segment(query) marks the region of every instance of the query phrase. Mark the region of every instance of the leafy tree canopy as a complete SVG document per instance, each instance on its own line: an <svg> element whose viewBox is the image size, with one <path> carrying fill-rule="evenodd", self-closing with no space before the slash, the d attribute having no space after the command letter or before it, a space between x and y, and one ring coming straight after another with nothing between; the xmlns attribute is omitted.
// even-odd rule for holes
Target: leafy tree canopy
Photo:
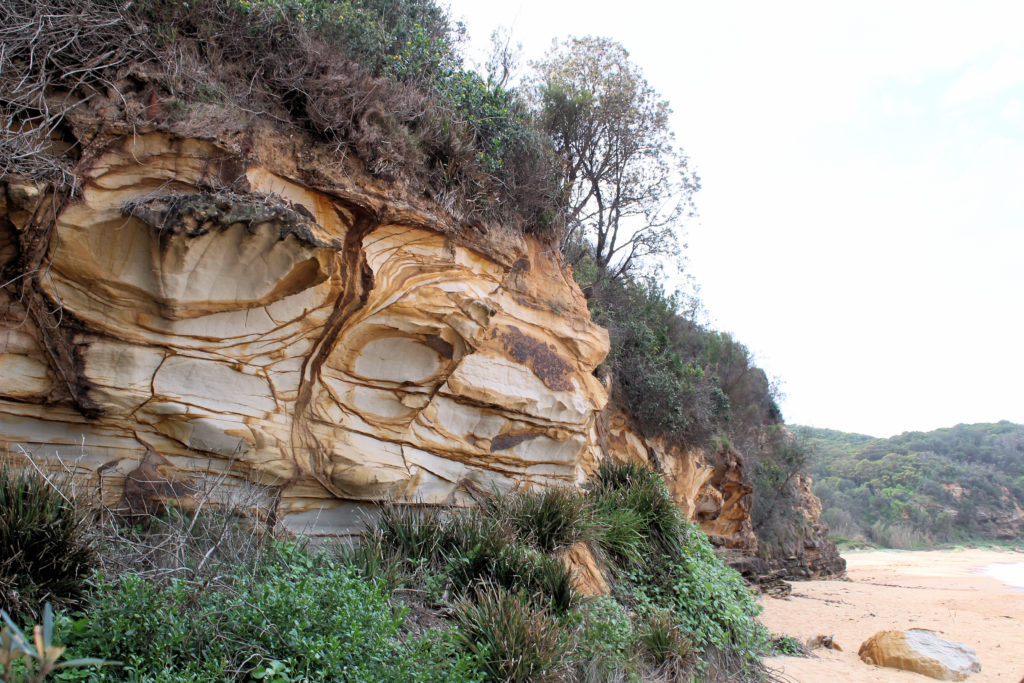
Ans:
<svg viewBox="0 0 1024 683"><path fill-rule="evenodd" d="M816 452L810 469L815 479L815 492L823 502L825 518L835 535L849 539L862 538L886 546L917 546L974 539L1009 539L1020 528L1007 523L1018 506L1024 506L1024 426L1005 421L993 424L964 425L927 432L909 432L887 439L806 427L794 428Z"/></svg>
<svg viewBox="0 0 1024 683"><path fill-rule="evenodd" d="M669 124L670 107L649 84L622 45L607 38L587 37L565 41L534 66L535 74L530 85L530 95L538 112L540 128L551 137L562 167L563 199L566 205L568 231L564 244L584 248L568 254L571 261L578 261L584 250L601 272L613 279L631 271L646 256L678 256L677 230L684 218L693 213L693 195L699 188L699 179L688 167L688 159L674 148L674 136Z"/></svg>

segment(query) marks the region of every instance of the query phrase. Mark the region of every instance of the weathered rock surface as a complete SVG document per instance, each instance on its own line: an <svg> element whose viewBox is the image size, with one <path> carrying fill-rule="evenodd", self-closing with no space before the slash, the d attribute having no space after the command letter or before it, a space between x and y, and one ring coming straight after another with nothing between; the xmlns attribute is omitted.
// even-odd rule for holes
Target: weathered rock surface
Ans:
<svg viewBox="0 0 1024 683"><path fill-rule="evenodd" d="M631 427L628 416L621 411L610 408L599 418L597 426L602 452L611 458L648 464L663 473L670 492L690 520L697 522L715 545L753 553L757 550L757 541L750 522L751 488L747 481L742 454L730 449L711 451L668 442L664 438L646 439Z"/></svg>
<svg viewBox="0 0 1024 683"><path fill-rule="evenodd" d="M922 629L912 629L905 631L882 631L872 636L862 644L858 652L862 660L869 664L911 671L940 680L964 680L972 673L981 672L981 664L973 648L962 643L941 639L935 632Z"/></svg>
<svg viewBox="0 0 1024 683"><path fill-rule="evenodd" d="M24 286L0 293L0 434L10 458L24 451L53 468L63 463L90 477L106 505L132 507L200 492L202 479L223 478L221 496L255 483L263 488L277 518L293 529L327 534L355 524L353 503L389 498L426 503L460 501L468 490L581 482L584 462L598 460L594 421L606 402L606 391L591 373L608 352L607 332L590 322L584 298L549 246L501 231L489 244L461 238L419 214L381 209L378 187L354 194L351 181L314 186L293 157L276 153L270 140L246 156L220 143L154 132L113 137L97 155L79 163L80 197L56 198L45 188L5 178L0 195L0 253L6 281L17 277Z"/></svg>
<svg viewBox="0 0 1024 683"><path fill-rule="evenodd" d="M803 536L789 555L771 558L767 561L768 571L760 575L765 578L775 576L791 580L812 579L842 575L846 569L846 562L840 555L834 542L829 539L828 527L821 521L822 507L820 501L811 491L812 481L808 475L798 475L795 479L800 509L805 521Z"/></svg>
<svg viewBox="0 0 1024 683"><path fill-rule="evenodd" d="M712 452L639 437L623 412L607 407L608 389L593 373L608 352L608 333L591 322L584 297L550 245L498 226L463 226L434 203L371 177L297 131L274 128L210 106L201 118L130 127L108 113L118 106L100 99L69 114L69 134L79 140L74 194L15 177L0 177L0 398L0 456L24 464L25 453L43 467L74 470L105 505L131 512L147 511L169 498L232 497L293 530L316 534L344 533L360 526L367 504L386 499L428 504L468 502L475 492L544 485L579 485L606 458L647 462L664 472L674 498L718 545L746 554L757 551L749 517L751 491L740 452Z"/></svg>
<svg viewBox="0 0 1024 683"><path fill-rule="evenodd" d="M571 579L573 588L582 595L590 597L610 595L611 589L605 575L605 569L585 543L577 543L561 550L560 559L571 573Z"/></svg>

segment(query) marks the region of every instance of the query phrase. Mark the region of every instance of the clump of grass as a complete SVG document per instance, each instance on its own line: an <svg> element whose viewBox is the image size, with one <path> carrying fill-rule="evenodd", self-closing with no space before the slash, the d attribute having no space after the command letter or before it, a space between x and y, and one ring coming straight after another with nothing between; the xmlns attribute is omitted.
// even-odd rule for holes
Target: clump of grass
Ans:
<svg viewBox="0 0 1024 683"><path fill-rule="evenodd" d="M392 592L406 583L406 578L403 574L402 569L404 558L393 549L386 549L379 533L366 533L362 538L352 542L343 542L333 546L334 554L340 564L353 567L360 576L375 583L388 593Z"/></svg>
<svg viewBox="0 0 1024 683"><path fill-rule="evenodd" d="M97 564L97 554L88 542L87 518L77 507L69 487L62 482L44 478L28 471L16 473L6 465L0 465L0 609L5 610L17 621L39 620L43 603L49 602L59 607L72 608L79 606L87 587L87 580Z"/></svg>
<svg viewBox="0 0 1024 683"><path fill-rule="evenodd" d="M641 627L638 640L643 649L643 655L653 664L655 677L666 680L685 680L693 670L696 664L695 649L691 640L687 637L670 612L665 610L657 610L648 614Z"/></svg>
<svg viewBox="0 0 1024 683"><path fill-rule="evenodd" d="M394 559L406 576L405 583L417 583L429 575L432 584L443 583L442 591L465 594L480 584L492 584L511 590L523 590L536 602L563 612L574 606L576 596L571 584L571 573L563 563L524 541L515 528L500 517L499 511L513 504L501 502L481 509L460 511L393 505L385 505L374 528L363 543L369 548L347 550L348 555L364 566L377 563L369 557L374 552Z"/></svg>
<svg viewBox="0 0 1024 683"><path fill-rule="evenodd" d="M653 552L676 556L681 550L679 542L684 523L681 513L669 493L661 476L651 468L633 462L625 463L602 463L596 477L591 495L605 531L598 541L605 550L627 562L631 562Z"/></svg>
<svg viewBox="0 0 1024 683"><path fill-rule="evenodd" d="M560 680L566 672L567 654L570 643L566 631L548 611L533 604L529 597L498 586L481 586L476 589L472 601L464 601L456 611L456 622L459 627L458 637L464 648L477 657L480 667L491 681L523 682Z"/></svg>
<svg viewBox="0 0 1024 683"><path fill-rule="evenodd" d="M441 509L434 507L415 507L406 505L388 504L382 507L376 526L379 542L401 556L413 560L428 558L436 554L439 549L445 527Z"/></svg>
<svg viewBox="0 0 1024 683"><path fill-rule="evenodd" d="M514 528L524 542L544 552L548 552L580 542L594 539L598 531L596 520L588 500L581 492L567 487L553 487L535 491L530 491L511 495L495 496L484 502L489 517L506 522Z"/></svg>

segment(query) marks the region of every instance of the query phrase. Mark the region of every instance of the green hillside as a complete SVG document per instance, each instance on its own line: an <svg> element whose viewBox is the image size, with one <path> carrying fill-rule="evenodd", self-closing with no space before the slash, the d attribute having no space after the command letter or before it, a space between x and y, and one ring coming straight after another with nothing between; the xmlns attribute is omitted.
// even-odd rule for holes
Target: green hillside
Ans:
<svg viewBox="0 0 1024 683"><path fill-rule="evenodd" d="M930 432L909 432L887 439L801 426L791 428L813 451L810 470L814 478L814 491L822 501L823 515L835 538L868 541L882 546L904 548L977 540L1024 541L1024 426L1006 421L992 424L959 425Z"/></svg>

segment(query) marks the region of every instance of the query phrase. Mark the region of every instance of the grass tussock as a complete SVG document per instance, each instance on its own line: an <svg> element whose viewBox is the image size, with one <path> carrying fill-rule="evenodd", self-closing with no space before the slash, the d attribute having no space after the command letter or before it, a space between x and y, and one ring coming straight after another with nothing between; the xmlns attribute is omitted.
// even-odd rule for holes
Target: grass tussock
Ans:
<svg viewBox="0 0 1024 683"><path fill-rule="evenodd" d="M475 590L473 600L462 603L456 611L456 622L459 626L459 639L467 651L475 655L488 680L522 683L562 680L568 663L565 656L570 644L570 634L558 621L556 617L545 609L533 606L529 597L497 586L481 586Z"/></svg>
<svg viewBox="0 0 1024 683"><path fill-rule="evenodd" d="M87 516L75 503L74 495L67 481L48 479L28 471L15 472L7 464L0 464L0 608L17 620L40 619L43 605L48 602L63 608L75 608L81 604L87 589L87 582L98 561L97 553L89 543L89 531Z"/></svg>

